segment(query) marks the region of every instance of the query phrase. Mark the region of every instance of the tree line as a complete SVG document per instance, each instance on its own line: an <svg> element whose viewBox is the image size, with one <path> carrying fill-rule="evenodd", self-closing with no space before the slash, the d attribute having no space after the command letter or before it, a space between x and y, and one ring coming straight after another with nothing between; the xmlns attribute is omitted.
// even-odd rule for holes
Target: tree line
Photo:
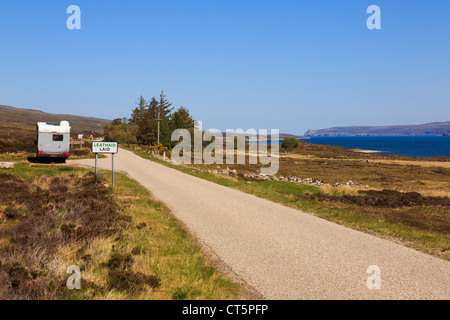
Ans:
<svg viewBox="0 0 450 320"><path fill-rule="evenodd" d="M105 135L105 139L109 141L115 141L121 143L151 145L161 144L169 148L173 147L178 141L171 141L172 132L176 129L184 129L193 130L196 123L190 114L188 109L182 106L176 109L172 105L166 98L162 90L159 99L153 98L147 101L142 95L139 99L129 118L120 118L114 119L111 123L104 126Z"/></svg>

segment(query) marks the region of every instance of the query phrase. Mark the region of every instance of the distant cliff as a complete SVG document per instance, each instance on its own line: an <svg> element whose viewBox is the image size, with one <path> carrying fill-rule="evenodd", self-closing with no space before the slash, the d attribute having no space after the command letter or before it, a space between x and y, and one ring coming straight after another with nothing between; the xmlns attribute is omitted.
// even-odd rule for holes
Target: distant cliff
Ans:
<svg viewBox="0 0 450 320"><path fill-rule="evenodd" d="M308 130L305 134L305 136L374 136L393 136L416 135L442 135L447 132L450 132L450 121L445 122L436 122L418 125L404 125L382 126L359 126L337 127L325 129L313 130Z"/></svg>

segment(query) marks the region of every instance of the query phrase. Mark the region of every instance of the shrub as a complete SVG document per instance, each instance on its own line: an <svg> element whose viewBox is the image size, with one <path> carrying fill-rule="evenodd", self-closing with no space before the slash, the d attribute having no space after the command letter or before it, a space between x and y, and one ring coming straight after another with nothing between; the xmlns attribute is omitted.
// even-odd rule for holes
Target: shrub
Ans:
<svg viewBox="0 0 450 320"><path fill-rule="evenodd" d="M284 138L281 144L281 147L287 151L290 151L294 149L299 147L299 142L298 140L294 138L290 138L286 137L287 138Z"/></svg>

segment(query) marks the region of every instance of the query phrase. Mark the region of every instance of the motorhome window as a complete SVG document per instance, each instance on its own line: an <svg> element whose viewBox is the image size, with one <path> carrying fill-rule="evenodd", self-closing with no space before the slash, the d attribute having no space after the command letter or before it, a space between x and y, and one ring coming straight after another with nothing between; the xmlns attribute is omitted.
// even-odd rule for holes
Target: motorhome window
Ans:
<svg viewBox="0 0 450 320"><path fill-rule="evenodd" d="M64 136L63 135L59 135L55 134L53 136L53 141L63 141Z"/></svg>

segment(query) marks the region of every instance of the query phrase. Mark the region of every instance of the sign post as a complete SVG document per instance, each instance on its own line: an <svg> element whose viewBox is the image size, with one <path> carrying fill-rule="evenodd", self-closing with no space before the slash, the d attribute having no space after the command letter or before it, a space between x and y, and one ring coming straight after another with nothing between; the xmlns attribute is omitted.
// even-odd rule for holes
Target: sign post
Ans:
<svg viewBox="0 0 450 320"><path fill-rule="evenodd" d="M118 151L118 143L116 142L111 142L93 141L92 144L92 152L95 153L96 158L95 159L95 181L96 185L98 180L97 178L98 166L98 154L111 154L112 156L112 185L114 188L115 184L114 159L114 155L119 152Z"/></svg>
<svg viewBox="0 0 450 320"><path fill-rule="evenodd" d="M98 155L96 152L95 157L95 184L97 184L97 167L98 159Z"/></svg>
<svg viewBox="0 0 450 320"><path fill-rule="evenodd" d="M78 134L78 138L79 142L78 140L80 147L80 149L82 149L82 145L84 145L85 141L82 141L83 137L83 134Z"/></svg>
<svg viewBox="0 0 450 320"><path fill-rule="evenodd" d="M115 177L114 162L114 152L112 155L112 187L115 187Z"/></svg>

